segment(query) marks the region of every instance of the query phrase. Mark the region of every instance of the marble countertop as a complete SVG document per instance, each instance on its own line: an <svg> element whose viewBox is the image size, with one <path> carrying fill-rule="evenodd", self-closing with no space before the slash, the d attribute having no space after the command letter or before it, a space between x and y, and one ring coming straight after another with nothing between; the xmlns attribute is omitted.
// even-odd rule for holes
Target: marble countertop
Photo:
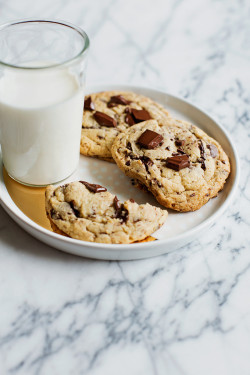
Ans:
<svg viewBox="0 0 250 375"><path fill-rule="evenodd" d="M107 82L137 84L161 89L188 99L206 109L229 130L238 149L242 167L240 186L236 199L213 228L199 239L171 254L147 260L128 262L109 262L88 260L62 253L35 240L14 223L0 207L0 374L23 375L116 375L250 375L250 251L249 181L250 175L249 141L250 101L250 3L246 0L136 0L74 0L34 1L0 0L0 22L26 17L64 19L83 27L90 36L91 42L88 71L88 84Z"/></svg>

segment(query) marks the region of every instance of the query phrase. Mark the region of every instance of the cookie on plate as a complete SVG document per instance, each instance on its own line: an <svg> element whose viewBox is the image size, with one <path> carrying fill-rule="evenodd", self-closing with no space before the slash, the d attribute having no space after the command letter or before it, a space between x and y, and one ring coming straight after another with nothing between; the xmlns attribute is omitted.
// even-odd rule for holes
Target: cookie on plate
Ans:
<svg viewBox="0 0 250 375"><path fill-rule="evenodd" d="M81 137L81 141L80 150L82 155L97 157L109 161L113 161L111 153L111 147L116 136L134 124L150 119L155 119L159 120L169 115L166 109L149 98L143 96L132 92L107 91L91 94L85 98Z"/></svg>
<svg viewBox="0 0 250 375"><path fill-rule="evenodd" d="M46 213L52 224L52 229L58 233L63 234L76 239L87 241L103 243L112 243L116 244L127 243L143 240L163 225L168 215L167 210L163 210L150 204L138 205L132 199L121 203L116 196L110 193L103 187L99 185L89 183L84 181L74 182L59 187L55 187L51 185L46 188L45 195L45 199Z"/></svg>
<svg viewBox="0 0 250 375"><path fill-rule="evenodd" d="M117 137L112 147L112 155L119 168L128 176L135 179L154 195L163 206L179 211L193 211L199 209L221 190L230 172L230 165L229 160L219 143L196 126L184 121L169 118L165 121L160 122L149 120L131 127Z"/></svg>

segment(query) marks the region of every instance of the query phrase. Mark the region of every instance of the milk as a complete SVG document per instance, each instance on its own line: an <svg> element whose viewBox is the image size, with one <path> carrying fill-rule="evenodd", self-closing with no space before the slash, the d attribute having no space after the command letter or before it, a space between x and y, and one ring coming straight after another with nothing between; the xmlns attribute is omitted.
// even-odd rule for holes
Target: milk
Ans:
<svg viewBox="0 0 250 375"><path fill-rule="evenodd" d="M83 91L76 79L67 69L21 70L7 70L0 80L0 139L4 166L9 174L18 181L33 185L44 185L61 181L70 175L77 167L79 159L80 137L81 131L83 104Z"/></svg>

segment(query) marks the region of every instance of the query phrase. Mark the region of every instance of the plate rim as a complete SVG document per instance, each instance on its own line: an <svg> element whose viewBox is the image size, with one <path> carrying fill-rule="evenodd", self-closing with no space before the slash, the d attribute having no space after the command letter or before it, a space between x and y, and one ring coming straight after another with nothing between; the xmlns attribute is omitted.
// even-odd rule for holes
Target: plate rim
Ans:
<svg viewBox="0 0 250 375"><path fill-rule="evenodd" d="M199 111L218 126L229 144L233 153L235 164L235 176L230 191L225 200L218 209L198 225L188 230L173 237L161 239L151 242L127 244L108 244L83 241L68 237L64 237L56 233L50 231L42 227L38 224L34 222L28 217L13 203L15 208L10 207L2 198L1 189L5 189L7 194L12 201L12 199L8 192L3 179L3 164L0 150L0 203L6 212L11 211L14 217L21 221L31 229L39 232L44 235L46 235L57 241L75 245L79 248L87 247L112 251L122 250L126 250L129 246L131 250L146 250L153 246L164 246L172 244L176 242L183 242L191 237L195 238L197 233L210 226L218 219L227 208L235 195L238 187L240 176L240 163L238 154L235 146L228 132L221 123L207 113L207 111L193 103L179 96L169 93L157 88L151 88L139 85L117 84L109 84L101 83L85 87L86 95L93 92L114 90L133 91L139 91L156 92L173 99L189 105L194 110ZM23 219L22 215L26 216Z"/></svg>

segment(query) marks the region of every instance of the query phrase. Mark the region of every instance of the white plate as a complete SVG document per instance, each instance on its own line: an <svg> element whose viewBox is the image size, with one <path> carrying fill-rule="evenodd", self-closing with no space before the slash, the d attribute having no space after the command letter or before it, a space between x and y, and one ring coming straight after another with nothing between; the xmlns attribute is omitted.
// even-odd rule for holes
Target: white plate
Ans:
<svg viewBox="0 0 250 375"><path fill-rule="evenodd" d="M19 225L33 236L47 244L63 251L86 257L109 260L130 260L151 257L170 252L184 245L193 240L204 230L209 228L225 210L231 202L236 190L239 179L239 160L234 146L228 134L218 123L202 110L187 101L160 91L146 88L121 85L101 85L88 88L87 93L108 90L129 90L145 95L160 103L166 107L172 115L180 119L188 120L201 128L220 143L229 156L232 170L223 191L219 193L218 197L211 200L198 211L187 213L177 213L170 210L168 219L163 227L153 235L159 240L153 242L124 245L116 245L92 243L68 238L49 231L38 225L25 215L13 202L4 184L1 159L0 182L0 203L6 211ZM80 179L103 185L111 192L117 195L121 200L133 197L139 203L147 202L158 205L153 196L142 192L132 186L130 180L120 171L116 165L106 162L81 156L78 171L67 180L72 181Z"/></svg>

